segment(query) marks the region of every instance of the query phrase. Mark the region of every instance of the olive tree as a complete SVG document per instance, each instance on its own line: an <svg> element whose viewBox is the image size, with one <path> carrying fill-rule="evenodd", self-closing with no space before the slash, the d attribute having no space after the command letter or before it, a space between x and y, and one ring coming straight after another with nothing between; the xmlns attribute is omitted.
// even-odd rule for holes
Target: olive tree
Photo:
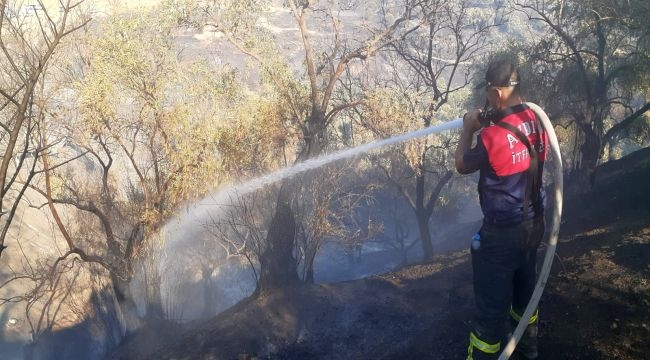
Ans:
<svg viewBox="0 0 650 360"><path fill-rule="evenodd" d="M354 66L362 66L381 49L403 37L415 28L419 27L418 13L422 9L416 5L421 1L384 1L365 4L367 10L373 8L370 21L360 20L353 24L345 24L339 14L343 10L334 3L322 1L305 1L287 0L281 9L273 9L297 29L284 36L281 31L274 34L274 29L280 24L272 22L271 10L273 1L210 1L200 8L200 14L188 14L185 18L201 28L219 34L222 44L247 57L254 64L261 81L260 85L280 101L284 109L281 120L296 135L295 147L286 155L289 163L300 162L324 152L330 144L332 129L341 111L360 105L364 99L363 93L357 94L354 99L345 100L337 95L348 71ZM294 251L296 226L290 198L292 186L290 180L281 186L275 214L272 218L261 258L260 289L289 285L298 281ZM282 49L292 49L297 41L299 52L291 54L294 58L282 56Z"/></svg>
<svg viewBox="0 0 650 360"><path fill-rule="evenodd" d="M60 6L53 8L45 5L43 1L39 0L29 8L20 2L3 1L0 5L0 150L2 157L0 164L0 257L6 246L5 241L19 205L31 182L40 169L37 163L41 154L48 151L47 146L41 142L37 118L44 111L41 99L46 87L47 68L66 37L84 27L89 21L82 10L83 0L60 2Z"/></svg>
<svg viewBox="0 0 650 360"><path fill-rule="evenodd" d="M450 120L462 114L468 100L472 99L469 87L473 80L474 62L477 57L488 53L491 31L499 25L496 21L501 18L498 11L489 11L470 1L424 1L422 13L427 14L423 26L405 36L401 41L391 44L384 58L390 75L378 79L377 90L360 120L363 126L380 138L438 124L443 121ZM444 195L444 189L453 179L454 171L451 162L451 150L455 144L455 138L447 133L420 139L395 147L384 154L373 158L378 167L382 169L386 179L410 205L417 221L423 255L426 260L434 254L430 224L434 211L446 203L452 197ZM474 108L478 104L468 104Z"/></svg>
<svg viewBox="0 0 650 360"><path fill-rule="evenodd" d="M523 46L523 55L530 70L530 91L541 100L547 111L559 119L564 119L562 126L572 126L575 130L575 150L568 164L577 188L588 188L590 178L599 162L604 160L606 146L614 147L618 141L628 138L634 133L625 129L649 127L643 115L650 107L647 101L647 88L648 70L650 65L648 36L650 28L646 19L650 13L650 5L645 1L594 0L590 1L522 1L513 1L513 6L524 14L532 23L541 25L541 34L534 41Z"/></svg>
<svg viewBox="0 0 650 360"><path fill-rule="evenodd" d="M89 47L82 50L80 68L71 88L78 100L66 113L61 125L67 129L70 142L87 155L83 158L87 167L79 169L79 164L45 170L48 176L57 181L56 188L48 184L43 192L54 216L61 211L76 212L76 222L56 221L67 242L69 251L62 257L79 256L82 260L96 262L109 271L118 302L130 329L137 323L138 316L130 284L139 268L144 279L147 317L164 317L158 266L162 237L161 228L184 201L202 195L216 182L218 163L216 148L216 127L219 115L237 95L237 81L232 71L216 72L200 61L183 61L173 40L172 32L176 24L167 12L134 14L116 14L97 24L96 32L89 32Z"/></svg>

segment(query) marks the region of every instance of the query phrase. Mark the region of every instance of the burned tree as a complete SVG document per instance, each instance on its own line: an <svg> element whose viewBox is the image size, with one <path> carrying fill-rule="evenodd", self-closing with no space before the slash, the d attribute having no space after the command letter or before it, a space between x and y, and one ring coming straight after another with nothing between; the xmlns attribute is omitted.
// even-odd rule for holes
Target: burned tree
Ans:
<svg viewBox="0 0 650 360"><path fill-rule="evenodd" d="M290 163L300 162L323 153L328 147L332 127L341 111L358 106L363 103L364 93L358 93L353 100L342 101L336 94L340 82L353 63L363 67L365 61L390 44L421 25L416 19L421 9L416 6L419 1L397 1L383 2L367 24L355 25L353 30L346 30L337 13L342 10L331 4L323 4L318 2L288 0L285 9L298 28L293 40L297 40L301 46L299 55L304 61L299 65L279 56L279 49L291 40L276 38L261 19L265 17L265 9L272 3L255 1L215 1L208 4L200 15L190 20L200 27L223 35L227 43L254 61L258 66L260 75L266 88L282 102L284 109L282 121L297 138L296 146L284 154ZM261 288L270 288L269 283L275 286L290 285L295 277L286 275L296 270L296 260L292 252L295 241L295 233L270 229L267 246L270 250L262 253L278 259L259 259L268 269L262 271ZM290 185L283 185L278 200L274 224L284 224L291 228L295 219L288 207L291 203ZM332 32L334 37L313 35L321 32Z"/></svg>

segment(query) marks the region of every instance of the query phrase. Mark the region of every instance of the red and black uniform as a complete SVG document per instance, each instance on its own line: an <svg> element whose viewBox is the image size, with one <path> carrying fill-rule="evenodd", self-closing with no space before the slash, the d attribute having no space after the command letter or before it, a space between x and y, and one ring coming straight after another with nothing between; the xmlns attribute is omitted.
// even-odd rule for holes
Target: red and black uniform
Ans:
<svg viewBox="0 0 650 360"><path fill-rule="evenodd" d="M509 130L500 126L492 125L482 129L478 136L476 146L464 154L463 160L468 167L480 170L480 176L478 187L481 208L486 221L492 224L500 226L512 225L522 221L522 206L527 185L528 170L530 163L530 155L526 146ZM539 156L538 174L541 178L548 143L546 133L542 131L535 116L534 112L525 105L521 104L503 111L498 122L505 122L517 128L528 137L530 143L537 148ZM527 218L533 218L536 214L531 203L528 213ZM540 187L539 200L543 209L544 192ZM537 210L543 212L542 208Z"/></svg>
<svg viewBox="0 0 650 360"><path fill-rule="evenodd" d="M531 187L529 168L532 159L528 147L518 136L526 136L531 146L531 150L537 152L538 163L536 176L540 181L547 150L547 137L531 109L523 104L500 111L494 123L504 122L519 130L521 134L516 134L505 126L490 125L480 131L475 147L465 152L462 160L469 167L480 171L478 189L484 220L480 232L480 247L476 250L472 249L472 261L477 312L474 319L474 327L470 337L469 359L488 358L496 357L500 350L500 343L505 334L504 326L508 312L514 320L519 320L533 292L536 280L536 252L544 232L543 210L546 197L541 186ZM529 323L536 323L536 314ZM523 203L530 198L528 204Z"/></svg>

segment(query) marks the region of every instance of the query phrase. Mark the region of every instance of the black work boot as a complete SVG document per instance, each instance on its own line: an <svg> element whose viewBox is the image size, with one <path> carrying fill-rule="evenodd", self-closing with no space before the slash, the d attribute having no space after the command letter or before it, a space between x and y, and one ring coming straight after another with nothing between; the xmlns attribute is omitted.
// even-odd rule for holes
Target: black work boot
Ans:
<svg viewBox="0 0 650 360"><path fill-rule="evenodd" d="M472 354L468 354L468 356L465 360L497 360L500 353L492 354L484 353L477 349L475 349Z"/></svg>
<svg viewBox="0 0 650 360"><path fill-rule="evenodd" d="M526 359L532 360L538 358L538 343L537 339L538 335L538 321L539 313L537 309L529 321L529 323L516 347L515 352L519 354ZM522 317L511 307L509 312L510 318L510 325L513 332ZM508 337L512 336L512 332L511 332Z"/></svg>
<svg viewBox="0 0 650 360"><path fill-rule="evenodd" d="M533 324L529 324L523 334L515 350L515 352L527 359L537 359L538 357L537 337L538 333L538 329L537 322Z"/></svg>

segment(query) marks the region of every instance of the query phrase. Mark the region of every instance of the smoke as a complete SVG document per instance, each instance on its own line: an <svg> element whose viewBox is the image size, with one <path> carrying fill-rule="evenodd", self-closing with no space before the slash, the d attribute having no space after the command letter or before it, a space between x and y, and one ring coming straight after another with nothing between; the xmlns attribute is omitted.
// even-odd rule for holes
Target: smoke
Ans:
<svg viewBox="0 0 650 360"><path fill-rule="evenodd" d="M231 302L234 295L244 297L254 289L254 279L249 264L221 267L220 261L227 258L227 253L219 250L215 243L210 243L207 225L218 223L218 219L226 216L227 209L241 197L283 180L304 172L316 169L340 160L356 157L369 152L413 139L461 127L463 120L459 118L448 122L362 145L352 148L314 158L251 180L244 183L219 190L188 206L163 228L162 233L165 243L163 251L159 257L160 261L159 269L162 275L162 293L168 305L166 310L177 316L181 316L176 309L183 307L178 296L187 298L188 292L197 297L199 293L189 288L190 284L201 284L205 301L210 299L208 292L220 288L218 296ZM228 276L228 272L238 274L240 282L232 282L228 285L217 286L216 279ZM200 258L211 252L213 256L202 258L207 262L212 262L212 267L208 264L201 263ZM195 313L201 313L196 309L186 309Z"/></svg>

